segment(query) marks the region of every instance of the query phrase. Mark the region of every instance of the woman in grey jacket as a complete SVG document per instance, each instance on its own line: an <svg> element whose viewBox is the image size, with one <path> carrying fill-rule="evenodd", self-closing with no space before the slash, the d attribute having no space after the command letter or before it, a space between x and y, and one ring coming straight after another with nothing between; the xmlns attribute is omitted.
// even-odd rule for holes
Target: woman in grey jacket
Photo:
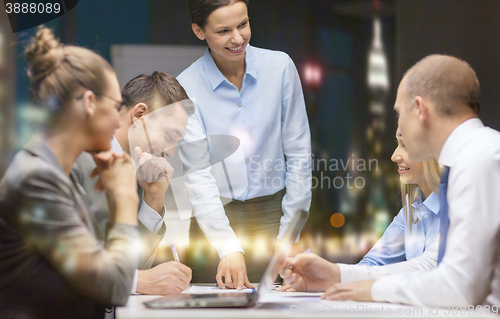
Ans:
<svg viewBox="0 0 500 319"><path fill-rule="evenodd" d="M139 252L137 222L138 198L135 175L128 155L108 152L113 133L118 126L119 113L122 103L118 81L112 67L101 57L92 51L79 47L61 45L50 29L40 27L34 39L24 52L29 66L30 88L32 100L47 111L47 125L41 137L31 141L17 153L0 182L0 317L33 318L103 318L105 307L125 304L130 293L134 271L137 267ZM94 175L99 175L98 188L106 192L113 209L111 220L112 226L106 238L101 238L82 198L82 190L69 175L75 159L84 151L92 151L97 165Z"/></svg>

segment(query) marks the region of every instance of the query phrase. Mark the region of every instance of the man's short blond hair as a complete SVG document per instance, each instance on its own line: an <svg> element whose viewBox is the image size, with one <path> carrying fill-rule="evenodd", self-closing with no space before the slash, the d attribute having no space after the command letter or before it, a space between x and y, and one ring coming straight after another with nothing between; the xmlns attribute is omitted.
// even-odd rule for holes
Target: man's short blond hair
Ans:
<svg viewBox="0 0 500 319"><path fill-rule="evenodd" d="M476 114L479 114L480 108L480 86L475 72L467 62L452 56L440 55L437 54L428 56L418 62L406 72L403 78L403 87L410 109L413 105L413 102L416 96L421 96L430 99L434 104L438 112L446 116L455 116L461 113L461 105L469 106Z"/></svg>

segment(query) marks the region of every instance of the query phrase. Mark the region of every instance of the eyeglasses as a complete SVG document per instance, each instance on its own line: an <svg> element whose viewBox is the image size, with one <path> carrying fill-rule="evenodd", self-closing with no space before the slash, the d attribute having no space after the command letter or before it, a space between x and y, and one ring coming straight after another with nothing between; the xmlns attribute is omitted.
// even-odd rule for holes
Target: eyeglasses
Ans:
<svg viewBox="0 0 500 319"><path fill-rule="evenodd" d="M95 95L100 96L102 96L110 99L114 101L118 104L116 107L117 111L120 112L123 107L127 107L127 106L123 100L121 101L118 100L110 96L95 90L89 90L92 91ZM82 92L82 94L75 99L80 100L82 99L84 94Z"/></svg>

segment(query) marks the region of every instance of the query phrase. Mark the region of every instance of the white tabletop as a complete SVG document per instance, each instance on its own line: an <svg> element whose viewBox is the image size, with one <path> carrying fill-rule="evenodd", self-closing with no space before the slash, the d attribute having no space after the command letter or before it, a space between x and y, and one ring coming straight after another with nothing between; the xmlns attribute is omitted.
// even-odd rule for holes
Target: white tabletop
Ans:
<svg viewBox="0 0 500 319"><path fill-rule="evenodd" d="M384 303L344 301L319 301L318 294L296 293L282 293L272 292L264 297L263 302L252 308L224 308L168 309L148 309L143 303L147 301L161 297L156 295L131 295L126 307L116 307L116 319L157 318L167 318L171 319L182 318L211 318L215 319L230 318L246 319L263 318L382 318L430 318L434 319L443 318L500 318L493 315L485 315L483 309L467 310L438 308L412 307L403 305Z"/></svg>

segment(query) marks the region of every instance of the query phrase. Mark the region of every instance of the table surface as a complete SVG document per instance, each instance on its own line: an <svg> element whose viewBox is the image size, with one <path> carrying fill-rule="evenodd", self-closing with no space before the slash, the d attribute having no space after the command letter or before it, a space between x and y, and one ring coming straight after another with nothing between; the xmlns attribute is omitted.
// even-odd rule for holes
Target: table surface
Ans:
<svg viewBox="0 0 500 319"><path fill-rule="evenodd" d="M440 308L414 307L404 305L384 303L345 301L327 301L319 300L319 294L311 293L284 293L272 292L264 297L263 302L259 302L254 308L211 308L155 309L148 308L142 303L161 297L157 295L131 295L126 306L116 308L116 319L130 319L167 318L171 319L182 318L211 318L215 319L232 318L244 319L265 318L395 318L495 318L500 318L492 314L488 315L484 313L484 309L465 310ZM310 302L306 300L315 300Z"/></svg>

